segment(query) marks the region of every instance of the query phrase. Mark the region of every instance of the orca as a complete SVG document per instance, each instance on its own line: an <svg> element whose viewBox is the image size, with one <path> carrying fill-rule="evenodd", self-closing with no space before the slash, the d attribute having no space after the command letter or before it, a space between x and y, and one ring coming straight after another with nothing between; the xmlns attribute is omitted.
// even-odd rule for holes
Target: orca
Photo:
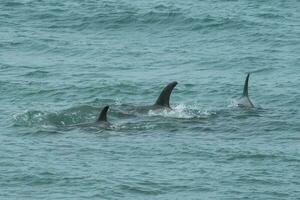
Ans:
<svg viewBox="0 0 300 200"><path fill-rule="evenodd" d="M109 106L104 106L106 107L103 107L98 118L96 122L97 124L101 124L106 126L110 126L110 124L107 120L107 113L109 109Z"/></svg>
<svg viewBox="0 0 300 200"><path fill-rule="evenodd" d="M152 105L144 106L140 106L136 108L137 111L141 111L158 110L172 110L172 108L170 106L170 97L173 90L175 88L178 83L175 81L174 81L165 86L164 88L161 92L155 103Z"/></svg>
<svg viewBox="0 0 300 200"><path fill-rule="evenodd" d="M78 124L74 126L78 126L83 128L86 127L96 127L105 128L109 128L111 127L111 123L108 122L107 117L107 113L109 109L109 106L104 106L106 107L103 107L100 113L100 114L97 119L96 122L88 123Z"/></svg>
<svg viewBox="0 0 300 200"><path fill-rule="evenodd" d="M241 98L237 100L236 104L238 107L253 108L255 107L253 103L251 101L249 97L248 89L248 85L249 81L250 73L248 73L246 78L245 80L243 92L242 97L239 97Z"/></svg>

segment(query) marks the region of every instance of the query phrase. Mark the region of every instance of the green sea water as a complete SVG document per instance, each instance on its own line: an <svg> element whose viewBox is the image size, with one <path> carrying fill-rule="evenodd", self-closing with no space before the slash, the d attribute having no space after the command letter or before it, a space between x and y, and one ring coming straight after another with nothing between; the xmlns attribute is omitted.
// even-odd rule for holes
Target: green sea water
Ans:
<svg viewBox="0 0 300 200"><path fill-rule="evenodd" d="M0 0L0 199L137 199L221 199L257 199L300 200L300 192L300 4L299 0L276 1L224 0L172 0L139 1L135 0L109 0L105 1L89 0ZM172 111L151 111L144 113L135 112L131 107L153 104L164 86L172 81L179 82L171 96ZM236 107L234 102L241 96L245 77L250 71L249 95L256 108L244 109ZM76 124L95 123L101 108L110 104L108 119L113 126L105 129L96 126L82 127Z"/></svg>

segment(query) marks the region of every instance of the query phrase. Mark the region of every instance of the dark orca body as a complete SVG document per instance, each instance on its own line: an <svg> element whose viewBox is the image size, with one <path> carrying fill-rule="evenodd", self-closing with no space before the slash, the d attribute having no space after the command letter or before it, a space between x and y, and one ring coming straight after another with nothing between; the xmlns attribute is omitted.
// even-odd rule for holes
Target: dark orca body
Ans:
<svg viewBox="0 0 300 200"><path fill-rule="evenodd" d="M96 122L91 123L79 124L76 126L85 127L94 127L107 128L111 127L111 125L107 120L107 113L109 109L109 106L105 106L101 111L99 116Z"/></svg>
<svg viewBox="0 0 300 200"><path fill-rule="evenodd" d="M111 125L107 120L107 113L109 109L109 106L105 106L102 110L96 122L96 124L100 126L107 127L111 126Z"/></svg>
<svg viewBox="0 0 300 200"><path fill-rule="evenodd" d="M136 109L133 110L140 112L146 112L150 110L172 110L172 108L170 106L170 97L173 90L176 86L178 84L175 80L174 82L169 83L162 91L156 101L153 105L139 106L134 108Z"/></svg>
<svg viewBox="0 0 300 200"><path fill-rule="evenodd" d="M242 97L236 102L238 107L254 108L255 107L251 101L248 94L248 85L250 74L249 72L246 78L244 86L243 93Z"/></svg>

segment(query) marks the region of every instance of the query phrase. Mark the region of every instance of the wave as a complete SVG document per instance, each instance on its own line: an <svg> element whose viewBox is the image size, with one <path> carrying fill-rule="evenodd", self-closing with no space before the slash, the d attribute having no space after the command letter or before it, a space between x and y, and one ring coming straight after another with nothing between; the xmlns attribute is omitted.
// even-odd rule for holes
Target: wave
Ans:
<svg viewBox="0 0 300 200"><path fill-rule="evenodd" d="M42 70L33 70L35 71L31 71L24 74L23 76L33 78L44 78L48 76L49 76L50 73L46 71Z"/></svg>
<svg viewBox="0 0 300 200"><path fill-rule="evenodd" d="M35 110L27 110L21 113L16 114L13 116L15 123L16 126L24 126L31 127L35 126L40 127L58 127L71 125L80 123L91 119L93 118L97 119L95 114L99 109L91 106L87 106L83 105L83 106L72 107L72 108L56 112L52 112Z"/></svg>
<svg viewBox="0 0 300 200"><path fill-rule="evenodd" d="M168 5L160 4L148 7L136 7L132 5L123 3L106 2L98 3L95 2L90 4L82 3L77 5L72 8L64 4L59 7L54 5L49 4L43 6L39 4L24 4L21 9L23 14L20 19L26 18L30 26L38 26L39 28L58 29L71 29L78 30L95 29L99 30L103 29L136 28L143 28L154 25L179 27L185 30L193 30L223 28L245 28L249 25L253 25L253 22L236 17L231 17L224 15L216 15L193 13L190 8L183 8L172 5Z"/></svg>
<svg viewBox="0 0 300 200"><path fill-rule="evenodd" d="M143 13L133 12L126 11L112 14L95 14L91 16L85 16L76 18L58 19L51 21L47 28L54 29L67 28L79 30L92 29L92 30L97 29L111 29L134 28L141 29L154 26L171 27L178 28L179 26L182 30L186 30L195 31L204 29L207 30L212 29L212 30L225 28L229 29L242 28L246 28L254 23L253 22L242 20L238 18L220 17L207 16L191 17L185 15L185 13L174 11L159 12L154 10Z"/></svg>

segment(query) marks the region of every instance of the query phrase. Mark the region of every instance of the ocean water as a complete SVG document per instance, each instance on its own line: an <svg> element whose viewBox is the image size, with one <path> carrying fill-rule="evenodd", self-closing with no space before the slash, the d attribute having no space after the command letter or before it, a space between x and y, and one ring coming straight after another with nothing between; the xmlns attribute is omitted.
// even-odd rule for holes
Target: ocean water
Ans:
<svg viewBox="0 0 300 200"><path fill-rule="evenodd" d="M0 199L193 199L274 199L283 200L300 199L300 28L300 0L259 1L241 0L155 0L151 1L123 0L0 0ZM153 104L163 87L171 81L179 81L171 97L172 111L138 113L127 109L132 106ZM244 80L247 72L251 72L249 94L256 108L250 109L237 108L233 102L241 96ZM95 127L81 127L76 124L95 122L101 107L111 105L108 117L113 127L106 129Z"/></svg>

